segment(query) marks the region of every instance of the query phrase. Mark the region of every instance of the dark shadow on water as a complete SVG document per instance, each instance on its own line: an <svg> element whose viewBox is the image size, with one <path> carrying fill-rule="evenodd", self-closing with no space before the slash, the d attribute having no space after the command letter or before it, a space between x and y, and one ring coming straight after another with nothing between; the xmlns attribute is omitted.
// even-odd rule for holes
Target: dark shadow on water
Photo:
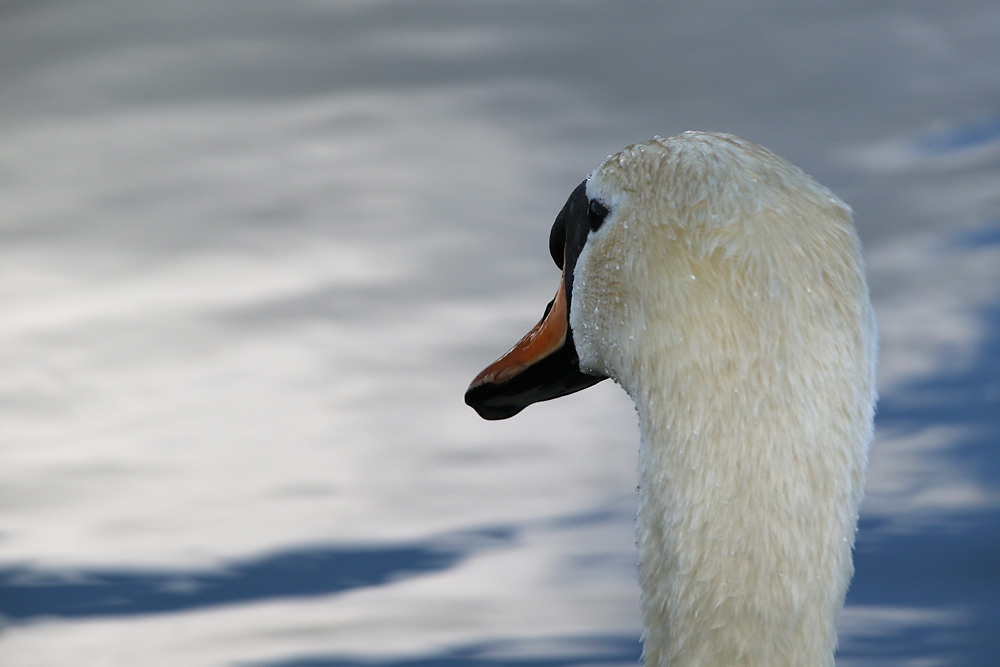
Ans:
<svg viewBox="0 0 1000 667"><path fill-rule="evenodd" d="M443 570L453 566L478 548L508 541L514 536L510 528L471 532L417 544L379 547L319 546L281 552L246 561L233 563L218 571L144 571L76 570L64 572L19 566L0 568L0 618L11 621L48 617L71 617L116 616L189 611L226 604L256 602L277 598L310 597L385 584L403 577Z"/></svg>
<svg viewBox="0 0 1000 667"><path fill-rule="evenodd" d="M929 155L936 156L945 155L989 144L1000 140L1000 116L990 116L967 122L956 124L924 137L917 142L918 149Z"/></svg>
<svg viewBox="0 0 1000 667"><path fill-rule="evenodd" d="M910 627L893 634L855 640L840 650L838 656L874 658L933 657L953 667L979 667L990 663L1000 651L1000 512L953 517L954 529L929 531L917 534L880 534L874 522L862 522L855 557L856 574L847 598L848 604L897 607L954 612L963 619L958 626L930 626Z"/></svg>
<svg viewBox="0 0 1000 667"><path fill-rule="evenodd" d="M908 630L897 636L862 641L838 655L858 657L934 657L947 665L969 667L993 664L1000 651L1000 511L994 507L950 515L947 526L936 525L915 533L901 534L880 530L879 523L862 518L855 556L856 574L848 595L848 604L879 605L954 611L966 618L959 628L922 628L918 634ZM995 492L1000 486L1000 305L994 305L983 311L984 331L988 332L973 361L964 369L918 381L880 400L877 427L907 433L940 426L955 426L956 439L941 449L942 465L963 467L966 477Z"/></svg>
<svg viewBox="0 0 1000 667"><path fill-rule="evenodd" d="M506 642L491 641L455 647L440 653L413 657L375 660L341 657L303 657L267 663L245 663L244 667L324 667L567 667L575 665L639 664L641 648L638 636L609 635L583 638L567 638L559 640L556 650L532 647L531 643L510 641Z"/></svg>
<svg viewBox="0 0 1000 667"><path fill-rule="evenodd" d="M856 573L849 596L849 601L858 604L891 604L921 607L945 607L993 605L1000 609L1000 513L957 517L952 518L958 530L936 531L919 534L899 534L881 535L866 522L861 524L855 556Z"/></svg>
<svg viewBox="0 0 1000 667"><path fill-rule="evenodd" d="M905 627L895 633L886 633L853 641L849 649L840 649L837 654L838 663L845 659L864 660L866 664L881 667L894 667L898 665L925 664L928 658L934 659L930 664L954 667L983 667L991 664L991 655L978 650L971 650L962 642L966 637L950 628L937 629L922 627Z"/></svg>
<svg viewBox="0 0 1000 667"><path fill-rule="evenodd" d="M959 235L956 239L955 247L960 250L974 249L980 249L992 246L1000 245L1000 220L995 220L988 224L968 231Z"/></svg>
<svg viewBox="0 0 1000 667"><path fill-rule="evenodd" d="M913 384L896 394L884 397L880 402L877 420L878 427L896 429L906 432L916 432L932 426L952 426L962 430L953 445L941 451L951 464L963 466L970 477L993 489L1000 487L1000 303L988 307L982 314L983 330L989 334L981 344L975 357L965 369L936 376Z"/></svg>

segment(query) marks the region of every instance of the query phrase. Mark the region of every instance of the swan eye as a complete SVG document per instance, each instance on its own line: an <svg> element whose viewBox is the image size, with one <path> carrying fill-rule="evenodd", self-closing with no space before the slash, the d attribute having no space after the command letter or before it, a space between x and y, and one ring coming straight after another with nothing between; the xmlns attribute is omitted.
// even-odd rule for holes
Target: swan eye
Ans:
<svg viewBox="0 0 1000 667"><path fill-rule="evenodd" d="M588 220L592 230L596 230L600 228L609 213L609 209L599 201L595 199L589 201Z"/></svg>

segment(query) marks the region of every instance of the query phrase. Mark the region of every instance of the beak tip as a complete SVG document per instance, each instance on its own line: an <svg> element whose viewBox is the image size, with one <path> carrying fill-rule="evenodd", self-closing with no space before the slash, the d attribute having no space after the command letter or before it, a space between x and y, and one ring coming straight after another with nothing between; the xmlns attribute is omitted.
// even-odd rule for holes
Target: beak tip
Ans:
<svg viewBox="0 0 1000 667"><path fill-rule="evenodd" d="M504 402L498 405L495 401L490 401L488 397L480 395L487 385L481 382L474 381L465 394L465 403L474 409L483 420L495 421L507 419L519 413L526 406Z"/></svg>

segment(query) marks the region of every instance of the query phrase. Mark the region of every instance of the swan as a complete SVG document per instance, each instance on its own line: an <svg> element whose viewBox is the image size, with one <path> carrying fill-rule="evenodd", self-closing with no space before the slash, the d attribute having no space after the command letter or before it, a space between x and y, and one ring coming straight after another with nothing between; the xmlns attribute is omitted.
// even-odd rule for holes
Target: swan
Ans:
<svg viewBox="0 0 1000 667"><path fill-rule="evenodd" d="M689 132L632 145L609 158L575 189L553 223L549 249L563 277L540 322L511 349L472 380L464 399L485 419L508 419L530 404L569 394L611 377L635 401L640 429L638 509L636 523L645 664L653 666L823 666L834 664L836 624L853 571L852 552L873 424L877 335L859 244L848 205L799 169L752 141L721 133Z"/></svg>

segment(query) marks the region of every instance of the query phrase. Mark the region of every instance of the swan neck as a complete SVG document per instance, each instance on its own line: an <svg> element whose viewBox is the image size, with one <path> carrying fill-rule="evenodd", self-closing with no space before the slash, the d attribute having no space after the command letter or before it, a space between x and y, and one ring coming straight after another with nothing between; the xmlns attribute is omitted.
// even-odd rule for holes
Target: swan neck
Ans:
<svg viewBox="0 0 1000 667"><path fill-rule="evenodd" d="M703 375L696 382L674 369L655 378L655 368L646 368L648 384L635 387L642 436L639 458L639 505L637 524L647 665L811 665L833 665L837 618L853 571L851 555L865 465L867 437L860 413L856 430L835 426L845 406L823 402L837 390L819 390L813 399L739 390L745 386L759 386L760 377L726 378L727 392Z"/></svg>

